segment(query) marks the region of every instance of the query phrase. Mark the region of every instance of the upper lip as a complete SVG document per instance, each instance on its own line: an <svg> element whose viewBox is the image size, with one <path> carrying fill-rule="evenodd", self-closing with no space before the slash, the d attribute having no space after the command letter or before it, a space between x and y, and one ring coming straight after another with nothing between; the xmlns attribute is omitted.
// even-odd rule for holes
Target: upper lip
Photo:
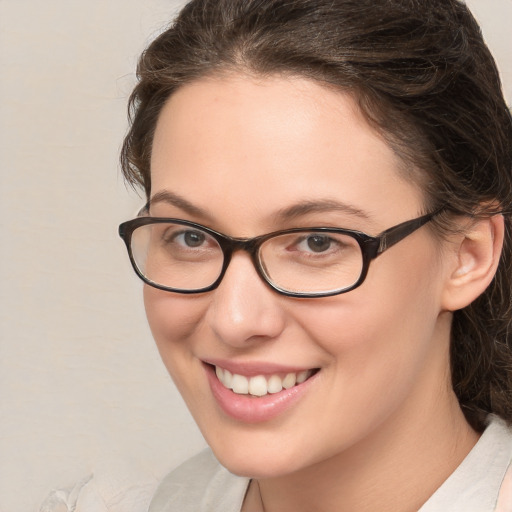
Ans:
<svg viewBox="0 0 512 512"><path fill-rule="evenodd" d="M314 367L306 366L294 366L284 365L272 362L252 361L235 361L223 359L212 358L210 359L203 359L202 361L207 364L220 367L234 374L244 375L248 377L260 375L269 375L283 373L298 373L302 371L315 369Z"/></svg>

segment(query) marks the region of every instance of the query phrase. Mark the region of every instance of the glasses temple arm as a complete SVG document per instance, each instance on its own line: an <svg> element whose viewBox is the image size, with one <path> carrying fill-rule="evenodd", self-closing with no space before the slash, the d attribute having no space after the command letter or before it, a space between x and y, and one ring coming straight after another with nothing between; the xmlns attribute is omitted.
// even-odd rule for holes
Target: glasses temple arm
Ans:
<svg viewBox="0 0 512 512"><path fill-rule="evenodd" d="M440 213L442 209L440 209L415 219L406 221L383 232L379 237L380 243L376 254L380 254L400 241L427 223L435 216Z"/></svg>

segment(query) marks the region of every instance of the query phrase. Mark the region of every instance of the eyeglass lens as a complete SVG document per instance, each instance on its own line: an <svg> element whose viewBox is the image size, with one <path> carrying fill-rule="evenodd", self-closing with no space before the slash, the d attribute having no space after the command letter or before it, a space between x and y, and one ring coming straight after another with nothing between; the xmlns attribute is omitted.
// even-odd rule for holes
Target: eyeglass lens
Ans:
<svg viewBox="0 0 512 512"><path fill-rule="evenodd" d="M345 234L330 232L317 232L305 230L297 232L280 234L266 240L259 248L258 260L261 271L270 283L285 291L295 293L322 293L349 288L359 280L363 267L363 258L360 246L354 238ZM135 263L140 272L150 281L163 287L186 291L199 290L211 286L221 274L224 261L224 254L218 241L208 232L189 226L169 222L143 225L136 228L132 234L131 247Z"/></svg>

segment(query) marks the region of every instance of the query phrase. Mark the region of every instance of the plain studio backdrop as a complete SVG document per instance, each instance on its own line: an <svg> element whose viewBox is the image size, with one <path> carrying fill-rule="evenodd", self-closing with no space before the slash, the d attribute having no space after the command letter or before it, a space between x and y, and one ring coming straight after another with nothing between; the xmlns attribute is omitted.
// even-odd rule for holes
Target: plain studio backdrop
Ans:
<svg viewBox="0 0 512 512"><path fill-rule="evenodd" d="M134 216L144 200L124 186L117 161L119 149L126 127L126 101L133 85L137 57L148 42L165 26L183 2L168 0L0 0L0 432L0 512L36 512L43 498L54 487L71 485L101 467L121 466L157 478L205 445L160 361L145 320L140 283L131 270L124 247L117 235L117 224ZM511 38L512 0L470 0L470 4L498 61L509 103L512 97L512 43Z"/></svg>

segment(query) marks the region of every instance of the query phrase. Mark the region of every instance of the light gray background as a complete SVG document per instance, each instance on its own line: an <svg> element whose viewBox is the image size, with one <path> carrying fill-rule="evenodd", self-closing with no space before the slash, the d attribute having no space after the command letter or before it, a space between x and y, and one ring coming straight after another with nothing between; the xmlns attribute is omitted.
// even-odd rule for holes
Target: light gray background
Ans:
<svg viewBox="0 0 512 512"><path fill-rule="evenodd" d="M120 461L158 476L201 448L204 443L159 360L144 318L140 284L129 267L125 250L116 232L118 223L132 217L143 201L124 186L117 164L118 150L126 128L125 103L134 81L136 56L170 19L182 1L148 0L0 0L0 483L0 512L34 512L51 487L70 485L108 461ZM512 43L510 33L512 0L473 0L469 2L482 25L484 34L499 63L509 103L512 96Z"/></svg>

